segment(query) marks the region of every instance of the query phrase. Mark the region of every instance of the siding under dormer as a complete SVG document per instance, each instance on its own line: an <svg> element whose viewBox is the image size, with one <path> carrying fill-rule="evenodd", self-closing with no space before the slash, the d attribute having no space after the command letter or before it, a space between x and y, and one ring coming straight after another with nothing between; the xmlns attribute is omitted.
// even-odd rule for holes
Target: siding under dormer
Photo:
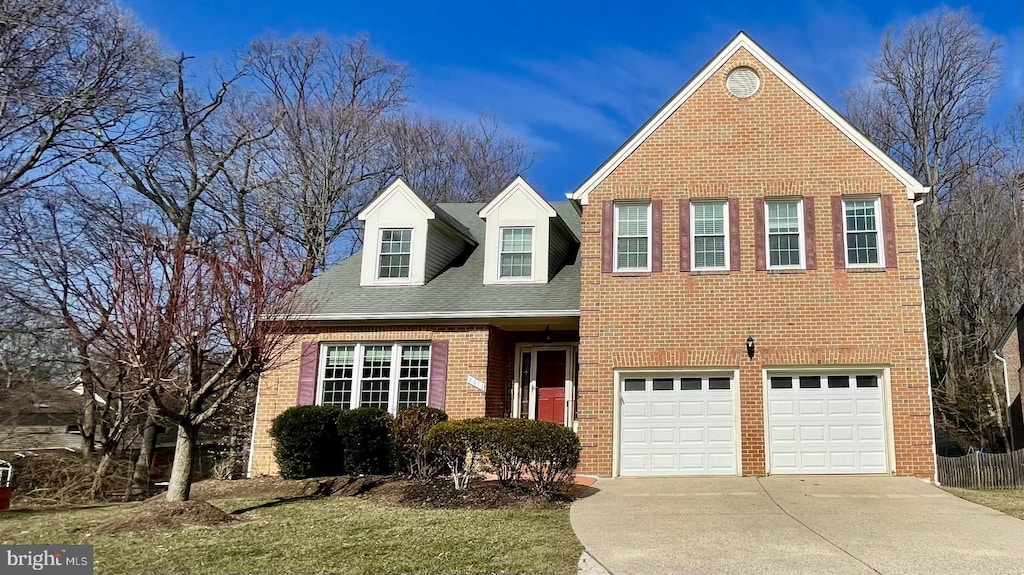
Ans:
<svg viewBox="0 0 1024 575"><path fill-rule="evenodd" d="M425 265L425 281L429 282L439 274L461 255L469 247L466 241L452 234L448 230L446 226L432 219L428 226Z"/></svg>

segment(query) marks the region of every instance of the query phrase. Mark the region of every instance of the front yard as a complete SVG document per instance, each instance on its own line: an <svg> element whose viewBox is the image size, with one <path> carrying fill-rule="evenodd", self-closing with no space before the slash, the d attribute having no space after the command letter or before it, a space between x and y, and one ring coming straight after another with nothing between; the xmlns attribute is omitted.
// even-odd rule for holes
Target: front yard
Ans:
<svg viewBox="0 0 1024 575"><path fill-rule="evenodd" d="M131 504L62 511L50 510L0 512L0 544L58 543L95 545L96 573L359 573L380 574L403 573L574 573L582 548L570 527L568 509L410 509L353 497L339 496L323 498L290 500L279 504L267 499L222 499L210 501L228 512L266 505L238 514L240 521L213 527L199 527L178 531L156 530L114 535L94 534L98 527L132 510Z"/></svg>
<svg viewBox="0 0 1024 575"><path fill-rule="evenodd" d="M941 488L963 499L1001 512L1019 519L1024 519L1024 489L977 490L948 487Z"/></svg>

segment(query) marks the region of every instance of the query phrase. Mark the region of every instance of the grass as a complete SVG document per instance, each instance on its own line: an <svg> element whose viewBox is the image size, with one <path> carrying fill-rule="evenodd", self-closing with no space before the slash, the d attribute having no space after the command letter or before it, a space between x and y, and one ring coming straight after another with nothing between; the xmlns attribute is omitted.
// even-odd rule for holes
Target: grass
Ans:
<svg viewBox="0 0 1024 575"><path fill-rule="evenodd" d="M1024 519L1024 489L977 490L948 487L942 487L947 491L963 499L1001 512L1019 519Z"/></svg>
<svg viewBox="0 0 1024 575"><path fill-rule="evenodd" d="M333 497L314 500L305 500L252 510L240 515L247 520L215 528L194 528L179 532L152 531L113 536L92 535L93 529L132 509L124 505L60 511L13 511L0 514L0 544L94 544L96 573L340 573L396 574L405 573L574 573L582 548L571 529L567 510L426 510L392 507L351 497ZM259 500L232 500L212 501L228 512L260 504Z"/></svg>

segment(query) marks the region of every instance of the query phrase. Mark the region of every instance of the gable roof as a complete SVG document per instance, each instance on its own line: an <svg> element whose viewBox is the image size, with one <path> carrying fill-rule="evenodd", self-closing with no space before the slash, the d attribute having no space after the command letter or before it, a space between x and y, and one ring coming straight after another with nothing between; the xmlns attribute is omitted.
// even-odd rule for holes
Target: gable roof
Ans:
<svg viewBox="0 0 1024 575"><path fill-rule="evenodd" d="M743 32L739 32L735 38L726 46L667 102L639 129L574 191L566 197L586 205L590 193L597 187L677 110L742 48L770 71L849 139L905 185L908 199L914 199L916 195L930 191L885 153L872 143L859 131Z"/></svg>
<svg viewBox="0 0 1024 575"><path fill-rule="evenodd" d="M480 218L486 219L491 212L499 207L516 194L523 194L543 213L549 218L557 216L557 214L550 204L539 195L533 187L528 184L522 176L516 176L512 182L507 186L494 198L481 209L478 214Z"/></svg>
<svg viewBox="0 0 1024 575"><path fill-rule="evenodd" d="M1012 318L1009 324L995 346L994 349L998 351L1004 348L1014 330L1018 328L1019 324L1024 321L1024 304L1022 304L1012 316Z"/></svg>
<svg viewBox="0 0 1024 575"><path fill-rule="evenodd" d="M438 220L458 236L472 244L476 242L469 230L456 219L421 194L412 189L401 177L397 177L371 200L359 213L357 217L360 221L365 221L369 213L379 209L389 200L396 195L401 195L407 198L411 204L416 205L425 218Z"/></svg>
<svg viewBox="0 0 1024 575"><path fill-rule="evenodd" d="M329 269L300 288L297 298L310 302L310 309L270 319L337 321L502 318L517 317L570 317L579 315L580 281L580 261L577 249L547 284L511 285L483 285L485 222L477 215L484 203L441 203L436 207L448 214L475 239L463 255L430 281L421 286L397 287L359 286L360 270L363 252L359 252ZM549 204L578 243L581 236L579 214L567 201Z"/></svg>

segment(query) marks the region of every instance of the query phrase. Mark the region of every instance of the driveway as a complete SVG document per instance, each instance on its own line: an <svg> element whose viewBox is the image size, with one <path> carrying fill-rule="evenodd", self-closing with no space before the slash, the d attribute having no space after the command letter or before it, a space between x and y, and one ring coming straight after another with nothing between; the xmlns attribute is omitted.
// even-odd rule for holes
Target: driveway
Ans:
<svg viewBox="0 0 1024 575"><path fill-rule="evenodd" d="M574 502L571 509L572 527L590 555L613 574L699 573L704 574L762 573L767 574L915 574L919 573L966 574L1024 573L1024 522L958 498L917 479L886 477L775 476L766 478L625 478L597 480L594 494Z"/></svg>

